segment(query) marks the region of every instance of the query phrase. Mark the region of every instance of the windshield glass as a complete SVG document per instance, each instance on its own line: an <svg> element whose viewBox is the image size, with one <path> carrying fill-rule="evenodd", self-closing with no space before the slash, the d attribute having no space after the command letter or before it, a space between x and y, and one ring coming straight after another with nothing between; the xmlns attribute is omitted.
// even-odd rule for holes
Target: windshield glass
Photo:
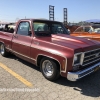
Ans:
<svg viewBox="0 0 100 100"><path fill-rule="evenodd" d="M94 28L94 32L99 33L100 33L100 25L94 25L96 26L91 26Z"/></svg>
<svg viewBox="0 0 100 100"><path fill-rule="evenodd" d="M68 30L64 27L62 23L58 22L48 21L34 21L33 24L34 30L36 35L39 36L50 36L52 34L68 34Z"/></svg>

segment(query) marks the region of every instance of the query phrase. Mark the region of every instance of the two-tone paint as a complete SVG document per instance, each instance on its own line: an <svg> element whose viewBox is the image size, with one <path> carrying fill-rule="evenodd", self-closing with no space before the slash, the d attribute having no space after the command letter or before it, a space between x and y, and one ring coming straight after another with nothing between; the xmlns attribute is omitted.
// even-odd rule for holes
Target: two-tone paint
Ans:
<svg viewBox="0 0 100 100"><path fill-rule="evenodd" d="M6 49L11 52L15 54L17 56L38 66L39 66L41 58L45 56L45 57L49 57L49 58L53 59L59 63L60 69L60 73L63 77L67 77L67 74L68 72L73 70L73 58L75 53L85 52L90 50L100 48L100 43L98 42L85 39L72 36L69 35L59 34L54 35L53 33L50 37L39 37L35 36L34 30L32 25L34 20L32 19L24 19L26 20L21 20L18 22L14 33L12 33L4 32L0 31L0 43L2 43L4 44ZM30 36L26 36L15 34L17 33L17 29L20 22L22 22L25 21L29 22L31 27L31 31L32 35Z"/></svg>

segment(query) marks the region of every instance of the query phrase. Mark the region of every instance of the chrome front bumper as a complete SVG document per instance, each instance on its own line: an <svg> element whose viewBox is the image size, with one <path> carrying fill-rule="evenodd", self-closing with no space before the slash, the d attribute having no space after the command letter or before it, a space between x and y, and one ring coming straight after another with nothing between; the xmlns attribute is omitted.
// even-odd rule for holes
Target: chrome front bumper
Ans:
<svg viewBox="0 0 100 100"><path fill-rule="evenodd" d="M98 70L99 68L100 70L100 63L98 63L90 67L83 70L82 70L75 72L68 72L67 77L68 80L73 81L77 81L77 80L82 78L88 75L89 74L94 72Z"/></svg>

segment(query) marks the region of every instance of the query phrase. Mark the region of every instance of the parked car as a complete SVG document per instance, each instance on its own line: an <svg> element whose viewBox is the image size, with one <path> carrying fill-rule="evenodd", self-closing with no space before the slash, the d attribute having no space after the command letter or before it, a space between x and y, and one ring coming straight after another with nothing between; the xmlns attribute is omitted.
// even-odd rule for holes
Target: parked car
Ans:
<svg viewBox="0 0 100 100"><path fill-rule="evenodd" d="M64 26L68 29L69 29L70 34L71 33L75 31L79 26L77 25L66 25L68 26Z"/></svg>
<svg viewBox="0 0 100 100"><path fill-rule="evenodd" d="M0 29L2 29L2 24L0 24Z"/></svg>
<svg viewBox="0 0 100 100"><path fill-rule="evenodd" d="M1 29L0 27L0 31L8 32L13 33L16 26L15 23L6 23L8 24L3 24Z"/></svg>
<svg viewBox="0 0 100 100"><path fill-rule="evenodd" d="M96 24L98 25L95 24L93 25L87 25L78 27L75 31L71 33L71 36L83 37L89 39L100 41L100 25Z"/></svg>
<svg viewBox="0 0 100 100"><path fill-rule="evenodd" d="M60 75L67 78L67 79L71 81L75 81L84 77L91 73L95 72L96 71L100 68L100 42L89 40L82 38L71 36L66 34L69 34L68 31L61 22L47 20L33 19L22 19L21 21L20 19L16 25L16 28L13 33L8 30L4 31L0 31L0 52L2 56L6 56L12 53L17 56L37 66L39 66L44 77L49 80L52 81L56 80ZM41 25L41 29L40 27Z"/></svg>

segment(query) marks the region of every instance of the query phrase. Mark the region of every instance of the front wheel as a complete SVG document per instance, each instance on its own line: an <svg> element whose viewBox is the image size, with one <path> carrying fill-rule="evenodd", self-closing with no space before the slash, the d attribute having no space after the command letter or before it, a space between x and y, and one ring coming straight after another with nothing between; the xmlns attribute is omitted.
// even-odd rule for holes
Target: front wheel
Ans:
<svg viewBox="0 0 100 100"><path fill-rule="evenodd" d="M0 54L5 57L6 56L9 54L6 50L4 44L0 44Z"/></svg>
<svg viewBox="0 0 100 100"><path fill-rule="evenodd" d="M60 74L59 72L59 68L57 68L57 63L53 60L46 57L41 60L41 65L40 63L41 67L40 65L41 69L41 71L44 77L49 80L52 81L57 80L55 79L59 78Z"/></svg>

